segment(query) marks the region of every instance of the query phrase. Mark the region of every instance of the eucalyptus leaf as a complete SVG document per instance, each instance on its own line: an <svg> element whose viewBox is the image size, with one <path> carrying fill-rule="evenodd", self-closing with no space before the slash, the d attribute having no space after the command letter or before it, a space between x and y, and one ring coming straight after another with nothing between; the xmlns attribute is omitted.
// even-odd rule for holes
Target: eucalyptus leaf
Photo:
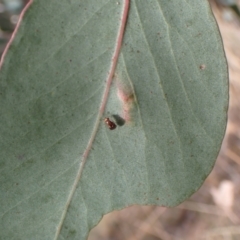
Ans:
<svg viewBox="0 0 240 240"><path fill-rule="evenodd" d="M24 16L2 64L0 76L0 205L0 239L22 240L31 239L37 240L48 239L86 239L89 232L100 220L104 214L134 204L174 206L182 202L198 189L210 172L218 154L225 131L228 101L228 80L227 67L220 35L207 1L191 0L131 0L128 13L126 6L129 1L99 0L36 0L30 6ZM119 33L124 26L123 14L128 14L122 44ZM120 54L116 56L116 49L121 45ZM111 130L111 124L117 125L115 129Z"/></svg>

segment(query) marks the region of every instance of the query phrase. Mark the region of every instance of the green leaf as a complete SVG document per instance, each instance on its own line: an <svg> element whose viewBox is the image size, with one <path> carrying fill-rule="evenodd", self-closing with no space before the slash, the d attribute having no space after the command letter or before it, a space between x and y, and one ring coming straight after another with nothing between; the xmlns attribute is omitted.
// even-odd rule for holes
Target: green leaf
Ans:
<svg viewBox="0 0 240 240"><path fill-rule="evenodd" d="M89 231L101 218L105 213L134 204L154 204L168 206L177 205L197 190L211 170L217 156L225 130L228 99L227 67L217 26L208 5L207 1L191 0L180 1L170 0L131 0L120 56L114 73L115 54L118 43L120 30L123 25L122 17L127 1L91 0L36 0L27 11L14 40L10 46L1 69L0 82L0 173L0 220L0 239L24 240L29 239L86 239ZM107 118L118 125L116 129L110 130L103 118ZM113 80L110 76L114 72Z"/></svg>

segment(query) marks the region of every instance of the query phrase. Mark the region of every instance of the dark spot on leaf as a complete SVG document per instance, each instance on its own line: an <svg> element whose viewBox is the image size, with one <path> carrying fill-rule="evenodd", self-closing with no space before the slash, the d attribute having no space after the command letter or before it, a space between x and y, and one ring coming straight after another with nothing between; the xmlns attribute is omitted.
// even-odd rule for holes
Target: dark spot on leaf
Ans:
<svg viewBox="0 0 240 240"><path fill-rule="evenodd" d="M125 120L123 118L116 114L115 114L113 115L112 115L115 121L118 126L123 126L125 124Z"/></svg>
<svg viewBox="0 0 240 240"><path fill-rule="evenodd" d="M69 232L68 236L74 237L76 234L76 230L75 229L71 229Z"/></svg>
<svg viewBox="0 0 240 240"><path fill-rule="evenodd" d="M44 195L42 199L41 199L43 203L48 203L52 201L53 199L52 195L50 194L46 194L45 197Z"/></svg>
<svg viewBox="0 0 240 240"><path fill-rule="evenodd" d="M23 160L25 159L25 154L19 154L18 156L17 154L17 159L22 161Z"/></svg>

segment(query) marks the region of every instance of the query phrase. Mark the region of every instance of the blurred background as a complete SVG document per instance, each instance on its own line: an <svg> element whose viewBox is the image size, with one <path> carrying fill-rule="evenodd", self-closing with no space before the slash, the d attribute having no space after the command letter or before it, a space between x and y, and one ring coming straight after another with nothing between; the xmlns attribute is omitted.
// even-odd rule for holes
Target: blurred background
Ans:
<svg viewBox="0 0 240 240"><path fill-rule="evenodd" d="M174 208L170 208L151 206L132 206L122 210L113 212L104 216L100 223L91 231L88 240L196 240L200 239L213 240L240 240L240 0L209 0L213 12L217 21L222 36L229 68L230 86L230 99L227 130L217 161L213 170L201 188L190 198L180 205ZM23 8L29 0L0 0L0 53L1 55L10 38Z"/></svg>

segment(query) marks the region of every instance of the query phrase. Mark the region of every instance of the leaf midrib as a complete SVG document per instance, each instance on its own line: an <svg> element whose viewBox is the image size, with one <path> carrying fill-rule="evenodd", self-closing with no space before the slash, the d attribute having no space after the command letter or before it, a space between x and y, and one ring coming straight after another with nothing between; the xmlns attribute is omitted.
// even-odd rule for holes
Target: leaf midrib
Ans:
<svg viewBox="0 0 240 240"><path fill-rule="evenodd" d="M81 178L83 170L91 149L97 133L101 119L105 110L113 77L117 64L122 44L124 33L125 28L127 20L128 13L130 0L124 0L122 13L120 21L119 28L116 40L115 49L114 49L111 61L110 70L109 68L108 75L106 81L106 86L103 95L102 99L93 129L93 130L90 136L88 143L84 152L81 159L78 171L71 189L63 212L58 226L56 231L55 238L53 239L57 240L64 222L67 212L78 184Z"/></svg>

